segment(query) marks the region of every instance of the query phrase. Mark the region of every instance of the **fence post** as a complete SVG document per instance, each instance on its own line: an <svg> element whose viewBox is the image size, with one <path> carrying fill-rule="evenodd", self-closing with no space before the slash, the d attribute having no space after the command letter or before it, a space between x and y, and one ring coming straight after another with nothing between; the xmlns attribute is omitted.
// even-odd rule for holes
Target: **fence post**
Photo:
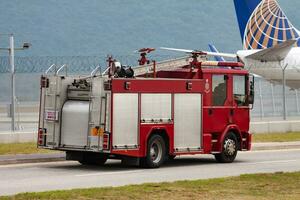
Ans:
<svg viewBox="0 0 300 200"><path fill-rule="evenodd" d="M298 91L296 88L295 90L296 102L297 114L299 114L299 102Z"/></svg>
<svg viewBox="0 0 300 200"><path fill-rule="evenodd" d="M274 95L274 86L272 82L271 85L271 92L272 102L273 112L273 116L275 116L276 112L275 98Z"/></svg>
<svg viewBox="0 0 300 200"><path fill-rule="evenodd" d="M264 116L264 108L263 103L262 90L261 83L261 79L259 79L259 90L260 104L260 116L262 120Z"/></svg>

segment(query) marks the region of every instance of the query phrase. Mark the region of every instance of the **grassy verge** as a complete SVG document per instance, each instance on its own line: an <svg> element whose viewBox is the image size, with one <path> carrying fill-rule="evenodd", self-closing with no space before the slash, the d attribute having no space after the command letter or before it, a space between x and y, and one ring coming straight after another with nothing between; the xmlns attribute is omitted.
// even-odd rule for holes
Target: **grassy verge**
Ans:
<svg viewBox="0 0 300 200"><path fill-rule="evenodd" d="M290 133L281 133L263 134L254 134L253 137L253 142L285 142L296 141L300 141L300 133L298 132L292 132Z"/></svg>
<svg viewBox="0 0 300 200"><path fill-rule="evenodd" d="M17 154L24 154L43 153L53 153L56 151L45 150L36 148L36 143L14 143L12 144L0 144L0 155ZM296 141L300 141L300 133L298 132L294 132L292 133L284 133L264 134L254 134L253 137L253 142L283 142Z"/></svg>
<svg viewBox="0 0 300 200"><path fill-rule="evenodd" d="M103 188L81 189L36 193L24 193L9 197L2 197L2 199L78 199L82 200L95 199L119 199L123 200L142 199L195 199L244 199L251 200L262 199L266 200L287 199L300 199L300 172L295 173L284 173L266 174L244 175L237 177L205 180L189 181L182 181L171 183L160 183L150 184L134 185L112 188Z"/></svg>
<svg viewBox="0 0 300 200"><path fill-rule="evenodd" d="M37 147L36 143L13 143L11 144L0 144L0 155L9 155L22 154L26 154L43 153L53 153L54 151L39 149L37 149Z"/></svg>

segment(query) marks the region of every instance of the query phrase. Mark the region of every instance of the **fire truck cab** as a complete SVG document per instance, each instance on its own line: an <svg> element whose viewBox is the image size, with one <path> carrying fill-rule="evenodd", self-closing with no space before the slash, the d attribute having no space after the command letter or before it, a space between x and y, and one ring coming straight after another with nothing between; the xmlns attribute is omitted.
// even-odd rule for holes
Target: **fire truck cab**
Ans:
<svg viewBox="0 0 300 200"><path fill-rule="evenodd" d="M197 154L213 154L218 162L229 163L234 161L239 150L248 151L251 147L251 135L249 131L249 114L250 108L253 103L253 81L248 72L241 67L242 63L215 63L206 61L195 63L188 61L183 65L184 60L176 60L180 67L168 63L172 68L162 67L165 63L150 63L145 66L133 68L137 74L134 78L101 75L85 77L60 75L56 73L52 75L42 75L41 81L40 116L38 138L38 147L42 148L65 151L68 160L76 160L83 164L104 164L107 159L120 159L125 162L133 159L139 166L152 168L161 166L167 158L172 160L175 156ZM147 68L146 73L138 71Z"/></svg>

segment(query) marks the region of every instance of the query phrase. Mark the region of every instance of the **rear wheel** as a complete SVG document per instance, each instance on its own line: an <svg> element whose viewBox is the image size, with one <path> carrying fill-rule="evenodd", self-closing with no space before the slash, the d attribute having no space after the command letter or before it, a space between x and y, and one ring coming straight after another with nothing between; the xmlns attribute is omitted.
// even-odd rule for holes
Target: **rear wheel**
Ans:
<svg viewBox="0 0 300 200"><path fill-rule="evenodd" d="M238 143L236 135L232 132L228 132L224 139L224 140L222 144L222 152L218 154L215 154L215 158L218 162L223 163L232 163L235 159L237 154L238 148Z"/></svg>
<svg viewBox="0 0 300 200"><path fill-rule="evenodd" d="M107 160L108 159L106 155L102 154L88 153L84 153L82 157L83 158L77 161L79 162L83 165L104 165Z"/></svg>
<svg viewBox="0 0 300 200"><path fill-rule="evenodd" d="M166 147L164 139L159 135L152 135L148 141L146 157L141 159L141 163L139 164L143 167L152 168L157 168L161 166L165 160L166 156Z"/></svg>

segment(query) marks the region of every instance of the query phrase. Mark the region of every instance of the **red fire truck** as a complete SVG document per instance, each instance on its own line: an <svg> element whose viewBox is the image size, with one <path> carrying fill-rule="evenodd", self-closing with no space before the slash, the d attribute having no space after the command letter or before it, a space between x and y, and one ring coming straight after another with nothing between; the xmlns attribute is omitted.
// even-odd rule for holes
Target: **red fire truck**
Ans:
<svg viewBox="0 0 300 200"><path fill-rule="evenodd" d="M220 62L206 61L201 52L196 52L191 56L157 63L146 59L144 50L141 55L143 60L138 61L141 65L131 69L122 66L110 57L108 67L102 75L95 75L96 68L90 76L77 76L59 75L64 66L57 70L50 76L48 72L41 77L40 111L38 139L38 147L48 149L65 151L67 160L76 160L83 164L104 164L107 159L120 159L125 162L133 161L143 167L153 168L161 166L166 159L172 159L177 155L213 154L218 162L229 163L234 161L239 150L248 151L251 147L251 135L249 131L249 112L253 101L254 93L253 88L254 80L240 62Z"/></svg>

